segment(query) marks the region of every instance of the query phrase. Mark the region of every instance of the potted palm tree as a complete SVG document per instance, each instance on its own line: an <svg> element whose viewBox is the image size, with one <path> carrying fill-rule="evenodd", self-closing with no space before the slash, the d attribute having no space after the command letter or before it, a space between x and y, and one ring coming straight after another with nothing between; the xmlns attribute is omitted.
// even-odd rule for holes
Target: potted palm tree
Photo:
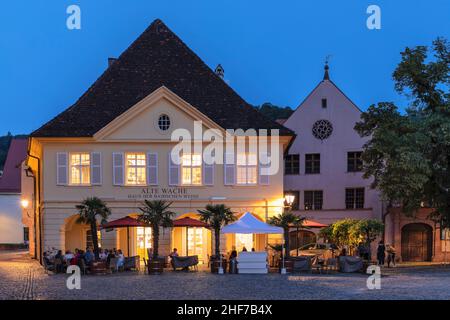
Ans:
<svg viewBox="0 0 450 320"><path fill-rule="evenodd" d="M219 268L221 259L220 250L220 232L222 227L236 220L234 213L228 207L223 204L217 204L215 205L209 204L205 206L205 210L198 210L200 216L200 220L208 224L214 230L215 242L215 255L211 257L211 272L216 273Z"/></svg>
<svg viewBox="0 0 450 320"><path fill-rule="evenodd" d="M162 273L165 263L165 259L158 256L159 249L159 243L160 227L165 228L171 227L173 224L172 218L177 214L174 212L169 210L169 208L173 203L162 200L144 200L143 207L139 208L142 213L139 215L138 220L143 222L152 228L153 252L153 256L149 257L148 270L149 274L157 274Z"/></svg>
<svg viewBox="0 0 450 320"><path fill-rule="evenodd" d="M284 260L285 266L288 270L288 271L292 271L293 263L290 259L289 228L292 227L300 228L304 222L305 218L297 216L288 210L284 210L281 214L269 218L268 223L275 226L280 227L283 229L284 240L285 248ZM282 255L282 260L283 258L283 252Z"/></svg>
<svg viewBox="0 0 450 320"><path fill-rule="evenodd" d="M101 223L101 224L106 223L107 217L111 214L111 210L107 206L102 200L96 197L90 197L83 200L82 204L76 205L76 209L78 210L79 216L75 222L81 224L86 224L90 225L90 229L91 233L94 250L95 259L99 261L99 249L97 231L97 222L99 218Z"/></svg>

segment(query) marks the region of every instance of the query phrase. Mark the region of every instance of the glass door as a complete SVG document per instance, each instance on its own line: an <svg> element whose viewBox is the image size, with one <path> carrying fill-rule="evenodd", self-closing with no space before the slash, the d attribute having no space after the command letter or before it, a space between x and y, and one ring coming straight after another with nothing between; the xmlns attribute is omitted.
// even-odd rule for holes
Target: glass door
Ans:
<svg viewBox="0 0 450 320"><path fill-rule="evenodd" d="M204 246L203 239L203 228L191 227L187 227L187 255L191 256L193 255L197 255L200 263L203 263L203 244Z"/></svg>
<svg viewBox="0 0 450 320"><path fill-rule="evenodd" d="M148 259L148 251L147 249L152 247L152 245L151 228L147 227L137 227L136 231L137 255L138 255L142 258L144 258Z"/></svg>

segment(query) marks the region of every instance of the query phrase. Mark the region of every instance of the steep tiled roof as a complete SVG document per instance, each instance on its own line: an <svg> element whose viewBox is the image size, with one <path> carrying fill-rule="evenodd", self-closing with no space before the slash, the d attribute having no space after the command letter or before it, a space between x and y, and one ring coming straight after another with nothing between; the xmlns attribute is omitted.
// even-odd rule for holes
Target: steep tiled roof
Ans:
<svg viewBox="0 0 450 320"><path fill-rule="evenodd" d="M293 135L293 132L277 123L266 118L245 101L218 76L160 20L155 21L131 45L78 100L75 104L31 134L35 137L86 137L91 136L138 102L160 87L165 86L225 129L246 129L253 128L280 129L280 134Z"/></svg>
<svg viewBox="0 0 450 320"><path fill-rule="evenodd" d="M21 193L21 163L25 160L27 153L28 139L12 139L8 152L4 167L3 175L0 178L0 193Z"/></svg>

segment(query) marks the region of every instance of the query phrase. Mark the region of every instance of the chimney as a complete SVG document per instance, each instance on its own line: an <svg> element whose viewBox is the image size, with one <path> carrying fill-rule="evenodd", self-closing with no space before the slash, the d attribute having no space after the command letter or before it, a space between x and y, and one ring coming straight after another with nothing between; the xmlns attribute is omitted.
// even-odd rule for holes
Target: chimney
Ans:
<svg viewBox="0 0 450 320"><path fill-rule="evenodd" d="M111 67L117 59L118 58L109 57L108 60L108 67Z"/></svg>
<svg viewBox="0 0 450 320"><path fill-rule="evenodd" d="M224 70L222 66L220 65L222 64L218 64L214 71L216 74L217 75L221 78L223 79L224 77Z"/></svg>

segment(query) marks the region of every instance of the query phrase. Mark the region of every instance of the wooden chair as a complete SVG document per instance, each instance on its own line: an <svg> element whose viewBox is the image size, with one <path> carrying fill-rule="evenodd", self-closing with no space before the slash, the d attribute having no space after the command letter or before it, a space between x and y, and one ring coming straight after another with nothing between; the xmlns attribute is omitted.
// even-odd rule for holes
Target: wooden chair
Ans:
<svg viewBox="0 0 450 320"><path fill-rule="evenodd" d="M108 270L110 273L117 272L118 272L118 258L111 258L110 261L109 265Z"/></svg>
<svg viewBox="0 0 450 320"><path fill-rule="evenodd" d="M320 258L316 256L313 260L311 267L311 274L314 270L318 271L319 274L322 274L322 270L323 271L325 266L324 265L324 261L320 259Z"/></svg>
<svg viewBox="0 0 450 320"><path fill-rule="evenodd" d="M43 265L45 273L48 274L49 274L49 271L55 272L55 265L50 264L47 262L47 258L44 257L43 261Z"/></svg>
<svg viewBox="0 0 450 320"><path fill-rule="evenodd" d="M86 264L83 258L82 257L79 261L78 265L80 268L82 274L85 275L86 275L89 269L89 268Z"/></svg>
<svg viewBox="0 0 450 320"><path fill-rule="evenodd" d="M325 263L324 268L327 273L330 271L338 272L338 268L337 259L336 258L328 258Z"/></svg>
<svg viewBox="0 0 450 320"><path fill-rule="evenodd" d="M148 273L148 262L146 258L144 257L143 256L144 266L144 275L147 271Z"/></svg>

